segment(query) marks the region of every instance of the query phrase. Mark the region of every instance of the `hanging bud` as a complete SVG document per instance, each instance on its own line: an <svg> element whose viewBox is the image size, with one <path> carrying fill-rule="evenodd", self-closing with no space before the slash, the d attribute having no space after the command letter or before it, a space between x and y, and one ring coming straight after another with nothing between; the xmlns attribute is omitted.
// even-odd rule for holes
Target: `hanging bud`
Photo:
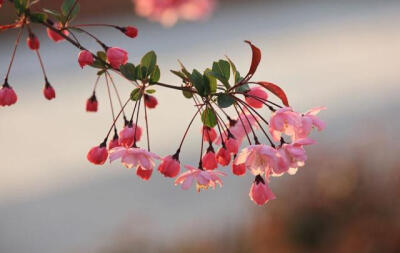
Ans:
<svg viewBox="0 0 400 253"><path fill-rule="evenodd" d="M202 160L202 166L207 170L213 170L217 168L218 166L217 161L216 159L214 149L213 151L212 146L210 146L207 151L206 154L203 155Z"/></svg>
<svg viewBox="0 0 400 253"><path fill-rule="evenodd" d="M144 169L140 166L139 165L136 172L137 176L138 176L143 180L148 181L150 178L152 174L153 170L154 169Z"/></svg>
<svg viewBox="0 0 400 253"><path fill-rule="evenodd" d="M239 176L244 175L246 171L246 167L245 163L237 164L236 160L236 156L235 154L234 160L232 164L232 170L233 174Z"/></svg>
<svg viewBox="0 0 400 253"><path fill-rule="evenodd" d="M56 96L54 88L50 85L50 84L46 79L46 83L43 89L43 93L45 98L49 100L51 100L55 98Z"/></svg>
<svg viewBox="0 0 400 253"><path fill-rule="evenodd" d="M136 141L136 142L140 140L142 133L142 129L134 123L130 123L122 129L119 134L119 144L128 148L133 146L134 142ZM136 136L135 138L135 134L136 132Z"/></svg>
<svg viewBox="0 0 400 253"><path fill-rule="evenodd" d="M107 54L107 60L110 65L115 69L119 69L121 65L125 64L128 60L128 53L124 50L120 48L116 47L111 47L113 48L108 48L107 51L106 56Z"/></svg>
<svg viewBox="0 0 400 253"><path fill-rule="evenodd" d="M228 137L228 138L225 142L226 147L229 152L233 154L234 154L238 153L239 147L239 143L236 139L232 137Z"/></svg>
<svg viewBox="0 0 400 253"><path fill-rule="evenodd" d="M29 33L29 35L27 39L27 43L28 47L32 50L38 50L40 48L40 44L39 40L35 34L31 33Z"/></svg>
<svg viewBox="0 0 400 253"><path fill-rule="evenodd" d="M86 105L86 111L89 112L97 112L98 108L98 103L95 93L93 93L93 94L88 100L87 98Z"/></svg>
<svg viewBox="0 0 400 253"><path fill-rule="evenodd" d="M110 140L108 147L109 150L114 149L112 148L118 147L120 146L119 141L119 137L116 131L116 128L115 131L114 136L112 140Z"/></svg>
<svg viewBox="0 0 400 253"><path fill-rule="evenodd" d="M252 201L258 205L262 205L267 203L270 199L271 200L275 199L275 196L263 179L260 175L257 175L250 189L249 196Z"/></svg>
<svg viewBox="0 0 400 253"><path fill-rule="evenodd" d="M101 165L104 164L108 157L108 152L106 148L106 144L104 141L103 143L90 149L87 155L87 159L92 163L97 165Z"/></svg>
<svg viewBox="0 0 400 253"><path fill-rule="evenodd" d="M227 166L230 162L231 158L230 152L226 149L227 148L221 147L218 151L216 155L216 159L219 164L223 166Z"/></svg>
<svg viewBox="0 0 400 253"><path fill-rule="evenodd" d="M213 142L215 141L217 137L217 133L216 132L214 129L215 128L211 128L207 126L203 126L202 131L204 131L203 136L203 140L209 142Z"/></svg>
<svg viewBox="0 0 400 253"><path fill-rule="evenodd" d="M253 87L248 91L246 92L245 97L246 102L252 107L255 108L260 108L264 105L263 101L268 99L268 94L260 87Z"/></svg>
<svg viewBox="0 0 400 253"><path fill-rule="evenodd" d="M126 26L128 27L120 27L116 28L118 29L122 32L127 36L131 38L133 38L137 37L138 33L138 29L136 27L130 26Z"/></svg>
<svg viewBox="0 0 400 253"><path fill-rule="evenodd" d="M47 28L47 33L49 38L55 42L59 42L65 39L65 38L55 31L49 28ZM66 36L70 35L69 34L68 30L64 29L61 28L63 28L61 23L56 23L58 24L53 24L53 27Z"/></svg>
<svg viewBox="0 0 400 253"><path fill-rule="evenodd" d="M87 50L83 50L79 53L78 58L78 62L81 68L82 68L87 65L92 65L94 61L94 57L93 57L92 53Z"/></svg>
<svg viewBox="0 0 400 253"><path fill-rule="evenodd" d="M144 96L145 102L145 106L150 109L151 109L155 108L158 104L158 103L157 99L153 96L145 94Z"/></svg>
<svg viewBox="0 0 400 253"><path fill-rule="evenodd" d="M9 106L15 104L17 101L17 96L15 92L11 86L6 81L5 83L0 90L0 106Z"/></svg>
<svg viewBox="0 0 400 253"><path fill-rule="evenodd" d="M162 175L163 174L166 177L174 178L175 177L179 174L180 170L180 165L179 161L176 156L177 155L172 156L170 155L163 158L158 169Z"/></svg>

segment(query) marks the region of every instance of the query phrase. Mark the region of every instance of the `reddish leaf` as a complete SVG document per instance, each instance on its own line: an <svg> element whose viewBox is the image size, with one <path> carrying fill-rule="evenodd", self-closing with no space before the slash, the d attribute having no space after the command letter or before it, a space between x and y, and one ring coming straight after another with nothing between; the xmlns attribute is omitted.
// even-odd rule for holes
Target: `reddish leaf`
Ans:
<svg viewBox="0 0 400 253"><path fill-rule="evenodd" d="M253 76L256 71L261 59L261 50L255 46L249 41L246 40L245 42L249 44L252 50L252 60L250 68L248 73L245 78L247 80L248 80Z"/></svg>
<svg viewBox="0 0 400 253"><path fill-rule="evenodd" d="M284 91L278 86L272 83L266 82L259 82L255 83L260 85L274 94L281 99L282 103L286 106L289 106L289 103L286 95Z"/></svg>

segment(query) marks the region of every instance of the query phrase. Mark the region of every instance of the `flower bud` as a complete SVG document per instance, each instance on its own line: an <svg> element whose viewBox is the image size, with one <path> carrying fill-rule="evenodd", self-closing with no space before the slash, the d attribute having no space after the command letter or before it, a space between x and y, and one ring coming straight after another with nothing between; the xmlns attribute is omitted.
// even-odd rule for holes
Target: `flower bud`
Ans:
<svg viewBox="0 0 400 253"><path fill-rule="evenodd" d="M215 130L213 129L215 128L211 128L207 126L203 126L202 131L204 131L203 136L203 140L209 142L214 142L216 140L217 136L217 134Z"/></svg>
<svg viewBox="0 0 400 253"><path fill-rule="evenodd" d="M29 33L29 35L27 39L27 43L28 47L32 50L38 50L40 48L40 44L39 40L35 34L31 33Z"/></svg>
<svg viewBox="0 0 400 253"><path fill-rule="evenodd" d="M121 130L119 134L119 144L122 146L128 147L128 148L133 146L134 142L137 141L136 142L140 140L142 133L142 129L134 123L130 123ZM135 132L136 134L136 140L135 139Z"/></svg>
<svg viewBox="0 0 400 253"><path fill-rule="evenodd" d="M63 40L65 38L58 33L49 28L47 28L47 33L49 38L55 42L59 42ZM66 36L70 35L69 34L68 30L65 29L61 30L62 26L61 23L56 23L58 24L54 24L53 27L58 30Z"/></svg>
<svg viewBox="0 0 400 253"><path fill-rule="evenodd" d="M104 164L108 157L108 151L107 151L105 143L103 143L98 146L96 146L90 149L87 155L87 159L92 163L97 165L101 165Z"/></svg>
<svg viewBox="0 0 400 253"><path fill-rule="evenodd" d="M120 146L119 141L119 137L117 133L115 133L113 139L109 141L108 149L110 150L116 147L119 147Z"/></svg>
<svg viewBox="0 0 400 253"><path fill-rule="evenodd" d="M157 99L153 96L145 94L144 96L145 102L145 106L149 108L150 109L151 109L155 108L158 104L158 103Z"/></svg>
<svg viewBox="0 0 400 253"><path fill-rule="evenodd" d="M0 106L9 106L15 104L17 101L17 96L15 92L11 86L6 82L2 87L0 90Z"/></svg>
<svg viewBox="0 0 400 253"><path fill-rule="evenodd" d="M262 205L267 203L270 199L271 200L275 199L275 195L273 193L268 187L263 178L259 175L257 175L250 189L249 196L252 201L258 205Z"/></svg>
<svg viewBox="0 0 400 253"><path fill-rule="evenodd" d="M86 111L89 112L97 112L98 108L98 102L96 97L94 93L93 94L88 100L87 98L86 105Z"/></svg>
<svg viewBox="0 0 400 253"><path fill-rule="evenodd" d="M223 166L227 166L230 162L231 158L230 152L226 149L227 148L221 147L218 151L216 155L216 159L219 164Z"/></svg>
<svg viewBox="0 0 400 253"><path fill-rule="evenodd" d="M251 88L245 95L245 99L246 101L251 107L256 108L260 108L264 105L263 100L267 100L268 96L268 94L260 87L253 87L255 88Z"/></svg>
<svg viewBox="0 0 400 253"><path fill-rule="evenodd" d="M94 61L94 57L93 57L92 53L91 53L87 50L82 50L79 54L78 58L78 62L82 69L85 65L92 65Z"/></svg>
<svg viewBox="0 0 400 253"><path fill-rule="evenodd" d="M128 53L124 50L120 48L116 47L111 47L113 48L108 48L107 51L106 56L107 54L107 60L110 65L115 69L119 69L121 65L125 64L128 60Z"/></svg>
<svg viewBox="0 0 400 253"><path fill-rule="evenodd" d="M146 181L150 179L151 175L152 175L153 169L144 169L140 166L139 165L136 171L137 176L138 176L142 179Z"/></svg>
<svg viewBox="0 0 400 253"><path fill-rule="evenodd" d="M169 155L169 156L164 157L158 168L158 169L162 175L163 174L166 178L167 177L173 178L177 176L180 170L180 164L178 160L173 156Z"/></svg>
<svg viewBox="0 0 400 253"><path fill-rule="evenodd" d="M228 138L225 142L226 147L229 152L233 154L237 154L239 149L239 143L236 139L232 137L228 137Z"/></svg>
<svg viewBox="0 0 400 253"><path fill-rule="evenodd" d="M55 98L56 96L56 94L54 89L46 80L46 83L43 90L44 97L49 100L51 100Z"/></svg>
<svg viewBox="0 0 400 253"><path fill-rule="evenodd" d="M202 166L207 170L213 170L217 168L218 167L217 162L214 151L213 150L209 150L203 155L202 160Z"/></svg>
<svg viewBox="0 0 400 253"><path fill-rule="evenodd" d="M239 176L244 175L246 171L246 167L244 163L240 164L235 164L233 161L232 166L232 170L233 174Z"/></svg>
<svg viewBox="0 0 400 253"><path fill-rule="evenodd" d="M130 26L126 26L128 27L123 27L119 29L127 36L131 38L133 38L137 37L138 33L138 29L136 27Z"/></svg>

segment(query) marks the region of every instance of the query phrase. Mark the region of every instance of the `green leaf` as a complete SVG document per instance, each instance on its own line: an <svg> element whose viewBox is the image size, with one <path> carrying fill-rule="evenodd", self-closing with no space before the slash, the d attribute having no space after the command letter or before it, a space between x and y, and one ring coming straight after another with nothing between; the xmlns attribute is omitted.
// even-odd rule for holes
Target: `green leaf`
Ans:
<svg viewBox="0 0 400 253"><path fill-rule="evenodd" d="M217 88L217 79L210 73L212 72L211 69L207 68L204 72L204 75L208 78L209 84L209 89L211 94L216 92Z"/></svg>
<svg viewBox="0 0 400 253"><path fill-rule="evenodd" d="M157 59L156 55L154 51L151 51L147 53L142 57L140 65L141 65L142 71L144 71L142 78L142 79L147 77L149 75L155 70Z"/></svg>
<svg viewBox="0 0 400 253"><path fill-rule="evenodd" d="M217 98L217 102L219 106L219 107L224 108L230 107L235 101L234 100L229 94L224 93L220 93Z"/></svg>
<svg viewBox="0 0 400 253"><path fill-rule="evenodd" d="M137 80L136 77L136 69L134 65L135 64L129 63L125 63L127 64L121 65L120 70L123 76L129 80L133 81Z"/></svg>
<svg viewBox="0 0 400 253"><path fill-rule="evenodd" d="M156 92L156 90L152 89L146 89L145 92L149 94L152 94Z"/></svg>
<svg viewBox="0 0 400 253"><path fill-rule="evenodd" d="M78 13L80 9L80 7L79 3L74 4L76 3L74 2L79 0L64 0L64 1L61 7L61 11L63 18L64 23L66 23L74 19Z"/></svg>
<svg viewBox="0 0 400 253"><path fill-rule="evenodd" d="M186 68L181 61L178 60L179 63L181 67L181 72L185 75L187 79L190 79L191 74L190 73Z"/></svg>
<svg viewBox="0 0 400 253"><path fill-rule="evenodd" d="M139 65L137 65L135 69L136 74L135 75L138 80L142 80L142 75L141 66Z"/></svg>
<svg viewBox="0 0 400 253"><path fill-rule="evenodd" d="M197 91L200 96L205 96L205 87L203 75L198 71L195 69L194 69L190 77L190 80L192 84L193 84Z"/></svg>
<svg viewBox="0 0 400 253"><path fill-rule="evenodd" d="M130 95L130 99L134 101L135 101L139 100L142 96L142 93L140 92L140 88L137 88L133 90Z"/></svg>
<svg viewBox="0 0 400 253"><path fill-rule="evenodd" d="M105 73L106 70L101 70L97 72L97 75L100 76Z"/></svg>
<svg viewBox="0 0 400 253"><path fill-rule="evenodd" d="M232 70L232 74L234 78L234 83L236 84L240 82L241 76L240 78L240 73L238 72L236 67L235 65L230 58L226 56L227 59L230 65Z"/></svg>
<svg viewBox="0 0 400 253"><path fill-rule="evenodd" d="M28 5L28 1L26 0L14 0L14 6L17 12L17 15L20 16L24 13L28 6L26 5Z"/></svg>
<svg viewBox="0 0 400 253"><path fill-rule="evenodd" d="M106 62L107 61L107 57L105 52L103 51L99 51L98 50L97 55L102 61Z"/></svg>
<svg viewBox="0 0 400 253"><path fill-rule="evenodd" d="M234 90L237 92L244 93L250 90L250 88L248 84L243 84L241 85Z"/></svg>
<svg viewBox="0 0 400 253"><path fill-rule="evenodd" d="M104 62L97 59L96 59L91 66L95 68L105 69L103 68L105 68L105 64Z"/></svg>
<svg viewBox="0 0 400 253"><path fill-rule="evenodd" d="M46 22L47 18L48 18L47 14L43 13L33 13L31 14L30 14L29 18L31 22L36 23L42 23Z"/></svg>
<svg viewBox="0 0 400 253"><path fill-rule="evenodd" d="M201 116L201 117L203 124L207 126L212 128L217 125L217 121L216 116L213 110L209 108L205 109L207 110L204 110Z"/></svg>
<svg viewBox="0 0 400 253"><path fill-rule="evenodd" d="M150 84L152 84L157 83L160 79L160 74L161 76L160 70L158 65L156 65L155 70L151 73L150 78Z"/></svg>
<svg viewBox="0 0 400 253"><path fill-rule="evenodd" d="M53 16L60 17L61 15L59 12L54 10L43 8L43 11L46 13L53 15Z"/></svg>
<svg viewBox="0 0 400 253"><path fill-rule="evenodd" d="M187 81L187 78L184 73L180 72L181 71L170 70L172 73L181 78L181 79L185 81L186 79Z"/></svg>
<svg viewBox="0 0 400 253"><path fill-rule="evenodd" d="M212 72L213 76L214 76L224 84L227 89L231 88L230 87L229 83L230 73L230 63L224 60L219 60L221 61L215 62L213 63Z"/></svg>

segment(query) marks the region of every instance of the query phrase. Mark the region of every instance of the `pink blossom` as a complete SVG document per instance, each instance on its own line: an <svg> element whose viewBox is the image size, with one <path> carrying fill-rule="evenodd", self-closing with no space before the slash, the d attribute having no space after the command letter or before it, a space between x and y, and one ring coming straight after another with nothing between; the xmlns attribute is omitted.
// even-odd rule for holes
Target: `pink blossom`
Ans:
<svg viewBox="0 0 400 253"><path fill-rule="evenodd" d="M297 168L300 167L304 166L305 162L307 158L306 152L303 146L307 145L311 145L315 143L315 141L309 138L303 138L305 139L300 139L295 141L291 144L284 144L282 147L283 150L285 150L289 159L290 164L290 168L292 168L292 173L289 174L292 174L296 171Z"/></svg>
<svg viewBox="0 0 400 253"><path fill-rule="evenodd" d="M175 181L175 185L181 184L181 188L185 190L189 189L194 180L196 183L196 188L199 193L201 189L207 189L210 187L215 189L217 184L222 188L222 181L219 176L226 176L226 173L216 170L202 170L189 165L184 166L188 171L185 172L178 176L178 177Z"/></svg>
<svg viewBox="0 0 400 253"><path fill-rule="evenodd" d="M147 181L149 180L152 174L153 170L154 169L144 169L143 167L139 166L138 166L136 170L137 177L138 175L142 180Z"/></svg>
<svg viewBox="0 0 400 253"><path fill-rule="evenodd" d="M81 68L82 68L87 65L92 65L94 61L94 57L93 57L92 53L87 50L83 50L79 53L78 58L78 62Z"/></svg>
<svg viewBox="0 0 400 253"><path fill-rule="evenodd" d="M252 88L248 91L247 91L245 95L245 99L248 104L254 108L262 108L262 107L264 104L262 100L266 100L268 99L268 95L261 87L257 86Z"/></svg>
<svg viewBox="0 0 400 253"><path fill-rule="evenodd" d="M108 157L108 153L105 144L100 144L102 145L96 146L90 149L87 155L87 159L92 163L97 165L101 165L104 164Z"/></svg>
<svg viewBox="0 0 400 253"><path fill-rule="evenodd" d="M109 150L120 146L119 142L119 138L117 134L115 135L114 135L113 139L109 141L108 150L109 148Z"/></svg>
<svg viewBox="0 0 400 253"><path fill-rule="evenodd" d="M47 28L47 33L49 38L55 42L59 42L65 39L64 37L60 35L56 32L49 28ZM63 34L66 36L70 35L69 34L68 30L64 29L61 28L63 28L61 23L56 23L58 24L54 24L53 27L58 30Z"/></svg>
<svg viewBox="0 0 400 253"><path fill-rule="evenodd" d="M213 150L209 150L203 155L202 160L202 166L207 170L213 170L217 168L218 166L214 151Z"/></svg>
<svg viewBox="0 0 400 253"><path fill-rule="evenodd" d="M169 177L173 178L175 177L179 174L180 168L180 164L178 160L173 156L170 155L163 158L161 163L158 168L158 169L162 175L163 174L165 177Z"/></svg>
<svg viewBox="0 0 400 253"><path fill-rule="evenodd" d="M299 127L301 127L301 118L299 114L295 112L289 107L283 107L285 108L281 108L272 114L270 121L269 130L269 131L275 141L279 141L281 137L282 132L283 133L289 136L294 136Z"/></svg>
<svg viewBox="0 0 400 253"><path fill-rule="evenodd" d="M254 182L252 184L250 189L249 196L252 201L258 205L262 205L266 204L269 200L272 200L276 198L272 191L269 188L267 184L264 180L260 175L257 175Z"/></svg>
<svg viewBox="0 0 400 253"><path fill-rule="evenodd" d="M138 148L116 147L110 150L110 163L117 159L121 159L121 162L125 167L130 168L141 166L145 170L152 170L155 166L155 160L159 160L162 158L157 155L144 149Z"/></svg>
<svg viewBox="0 0 400 253"><path fill-rule="evenodd" d="M219 164L223 166L227 166L230 162L231 158L231 154L230 153L226 148L222 147L217 151L216 155L216 159Z"/></svg>
<svg viewBox="0 0 400 253"><path fill-rule="evenodd" d="M135 5L135 10L138 15L146 17L153 21L157 21L161 23L165 26L172 26L180 19L192 21L206 18L213 10L215 6L215 0L132 0Z"/></svg>
<svg viewBox="0 0 400 253"><path fill-rule="evenodd" d="M233 154L237 154L237 153L239 149L239 143L236 139L232 137L228 137L228 138L229 139L225 140L225 144L228 151Z"/></svg>
<svg viewBox="0 0 400 253"><path fill-rule="evenodd" d="M243 164L243 162L253 175L264 174L269 175L272 168L276 167L276 150L270 146L259 144L255 145L251 145L244 149L240 152L235 160L235 165Z"/></svg>
<svg viewBox="0 0 400 253"><path fill-rule="evenodd" d="M124 50L120 48L116 47L111 47L113 48L109 48L106 53L108 63L115 69L119 69L121 65L125 64L128 60L128 53Z"/></svg>
<svg viewBox="0 0 400 253"><path fill-rule="evenodd" d="M244 137L251 132L251 128L256 129L258 125L257 124L256 117L252 115L247 111L245 111L245 114L241 113L239 118L235 120L230 120L229 125L229 130L236 140L238 144L239 147ZM216 141L215 143L219 145L220 143L221 145L221 137L219 136ZM223 137L227 139L228 135L225 131L225 133L223 133Z"/></svg>
<svg viewBox="0 0 400 253"><path fill-rule="evenodd" d="M121 130L119 134L119 144L126 147L132 147L134 143L134 141L138 142L140 140L142 133L142 129L134 123L130 123ZM136 134L136 141L135 138L135 132Z"/></svg>
<svg viewBox="0 0 400 253"><path fill-rule="evenodd" d="M5 83L0 90L0 106L8 106L12 105L16 103L18 98L15 92L11 86L6 83Z"/></svg>
<svg viewBox="0 0 400 253"><path fill-rule="evenodd" d="M310 110L303 114L301 118L301 125L297 130L295 135L295 139L299 139L306 138L310 133L313 127L315 127L319 130L317 131L321 131L325 128L326 124L316 116L321 110L326 110L326 107L318 107Z"/></svg>
<svg viewBox="0 0 400 253"><path fill-rule="evenodd" d="M209 142L214 142L217 137L217 134L214 128L211 128L207 126L203 126L202 129L202 131L205 133L202 133L203 137L203 140Z"/></svg>
<svg viewBox="0 0 400 253"><path fill-rule="evenodd" d="M53 99L57 96L56 95L54 88L48 83L47 82L43 90L44 97L49 100Z"/></svg>

